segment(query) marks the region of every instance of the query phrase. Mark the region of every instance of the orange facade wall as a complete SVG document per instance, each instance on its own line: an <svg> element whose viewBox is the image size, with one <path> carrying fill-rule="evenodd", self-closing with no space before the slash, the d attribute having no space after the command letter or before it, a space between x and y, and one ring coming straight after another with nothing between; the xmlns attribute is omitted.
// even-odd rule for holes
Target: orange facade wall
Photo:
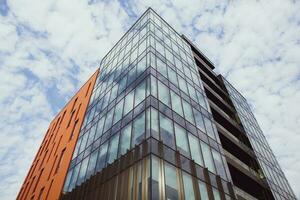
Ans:
<svg viewBox="0 0 300 200"><path fill-rule="evenodd" d="M17 200L38 200L43 199L58 200L62 191L67 172L80 131L81 126L83 122L85 114L94 85L99 71L97 70L85 84L81 88L77 93L59 113L52 121L48 129L25 180L17 197Z"/></svg>

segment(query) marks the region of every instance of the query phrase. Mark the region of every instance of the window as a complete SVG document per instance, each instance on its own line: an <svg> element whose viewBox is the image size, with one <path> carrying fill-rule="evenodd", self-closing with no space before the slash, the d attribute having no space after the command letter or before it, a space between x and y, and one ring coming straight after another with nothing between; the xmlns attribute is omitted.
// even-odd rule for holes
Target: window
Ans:
<svg viewBox="0 0 300 200"><path fill-rule="evenodd" d="M200 194L201 200L209 200L207 189L206 184L204 182L200 181L198 181L198 183Z"/></svg>
<svg viewBox="0 0 300 200"><path fill-rule="evenodd" d="M180 115L183 116L183 112L181 103L181 99L177 94L172 91L171 91L172 107L172 109Z"/></svg>
<svg viewBox="0 0 300 200"><path fill-rule="evenodd" d="M188 142L186 133L185 129L175 123L175 134L177 146L177 148L179 151L180 152L184 155L188 157L190 157L189 145Z"/></svg>
<svg viewBox="0 0 300 200"><path fill-rule="evenodd" d="M211 138L216 139L213 128L212 125L213 127L212 123L208 118L204 117L204 121L206 129L207 134L211 137Z"/></svg>
<svg viewBox="0 0 300 200"><path fill-rule="evenodd" d="M87 170L86 178L88 179L92 174L94 174L96 164L97 160L98 153L98 149L92 153L90 159L89 164Z"/></svg>
<svg viewBox="0 0 300 200"><path fill-rule="evenodd" d="M161 43L156 40L156 50L161 54L164 56L164 48L162 44L161 46ZM156 33L161 33L157 28L156 31L157 29Z"/></svg>
<svg viewBox="0 0 300 200"><path fill-rule="evenodd" d="M174 63L173 59L173 55L168 49L167 47L166 49L166 59L172 63Z"/></svg>
<svg viewBox="0 0 300 200"><path fill-rule="evenodd" d="M174 149L175 149L175 145L173 129L173 124L171 120L160 113L160 127L161 139L164 143L165 144Z"/></svg>
<svg viewBox="0 0 300 200"><path fill-rule="evenodd" d="M138 85L135 90L135 106L136 106L145 99L146 85L146 81L144 81Z"/></svg>
<svg viewBox="0 0 300 200"><path fill-rule="evenodd" d="M212 156L210 150L209 146L205 143L201 141L200 144L201 142L201 147L203 155L203 160L204 158L205 165L208 169L210 171L214 173L215 173L215 169Z"/></svg>
<svg viewBox="0 0 300 200"><path fill-rule="evenodd" d="M81 146L80 144L79 153L78 151L79 155L85 148L89 133L90 132L86 132L82 137Z"/></svg>
<svg viewBox="0 0 300 200"><path fill-rule="evenodd" d="M152 157L152 168L151 166L152 172L152 180L151 178L152 193L151 195L153 200L159 200L159 195L160 181L160 167L159 159L153 156Z"/></svg>
<svg viewBox="0 0 300 200"><path fill-rule="evenodd" d="M81 166L80 171L78 177L78 179L76 185L80 185L84 180L86 172L89 159L89 157L87 157L81 162Z"/></svg>
<svg viewBox="0 0 300 200"><path fill-rule="evenodd" d="M171 107L170 101L169 90L164 84L159 81L158 82L158 90L159 100L162 102L166 105L170 107Z"/></svg>
<svg viewBox="0 0 300 200"><path fill-rule="evenodd" d="M127 80L127 75L123 77L119 83L119 89L118 94L119 94L125 89Z"/></svg>
<svg viewBox="0 0 300 200"><path fill-rule="evenodd" d="M207 109L206 102L203 96L200 92L196 90L197 91L198 101L199 104L206 109Z"/></svg>
<svg viewBox="0 0 300 200"><path fill-rule="evenodd" d="M169 67L168 66L168 71L169 79L172 83L178 87L178 85L177 76L175 71Z"/></svg>
<svg viewBox="0 0 300 200"><path fill-rule="evenodd" d="M124 115L125 115L130 111L131 111L133 107L134 95L134 90L133 90L125 97L124 110Z"/></svg>
<svg viewBox="0 0 300 200"><path fill-rule="evenodd" d="M67 192L68 191L68 187L70 183L72 177L73 169L75 168L73 168L68 172L64 186L63 191Z"/></svg>
<svg viewBox="0 0 300 200"><path fill-rule="evenodd" d="M109 150L108 159L108 164L112 163L117 157L118 150L119 138L119 133L115 134L110 140Z"/></svg>
<svg viewBox="0 0 300 200"><path fill-rule="evenodd" d="M102 134L102 129L103 131L105 117L102 117L98 122L96 133L95 139L98 139Z"/></svg>
<svg viewBox="0 0 300 200"><path fill-rule="evenodd" d="M204 166L203 161L202 154L201 152L198 138L191 134L188 134L189 141L190 145L191 154L192 158L196 163L202 166Z"/></svg>
<svg viewBox="0 0 300 200"><path fill-rule="evenodd" d="M126 153L127 149L130 149L130 145L131 133L131 123L129 124L125 127L122 129L120 139L120 146L119 155L122 155Z"/></svg>
<svg viewBox="0 0 300 200"><path fill-rule="evenodd" d="M186 85L188 85L188 89L190 94L190 96L193 100L197 102L197 97L196 92L193 86L189 84Z"/></svg>
<svg viewBox="0 0 300 200"><path fill-rule="evenodd" d="M216 168L216 169L218 173L223 179L227 179L226 176L226 174L222 160L222 158L219 152L218 152L213 149L212 150L212 154L215 162Z"/></svg>
<svg viewBox="0 0 300 200"><path fill-rule="evenodd" d="M213 192L214 200L221 200L221 197L219 191L217 189L213 188Z"/></svg>
<svg viewBox="0 0 300 200"><path fill-rule="evenodd" d="M146 64L146 56L144 56L139 62L137 65L137 76L138 76L145 71L146 67L147 67Z"/></svg>
<svg viewBox="0 0 300 200"><path fill-rule="evenodd" d="M94 140L95 133L96 131L96 127L97 126L93 125L90 130L89 133L90 131L86 146L87 148Z"/></svg>
<svg viewBox="0 0 300 200"><path fill-rule="evenodd" d="M193 187L192 177L186 173L184 171L182 174L184 189L184 195L186 200L194 200L195 198Z"/></svg>
<svg viewBox="0 0 300 200"><path fill-rule="evenodd" d="M193 108L194 113L195 117L196 124L197 128L204 132L205 132L205 128L203 120L203 117L201 113L197 110Z"/></svg>
<svg viewBox="0 0 300 200"><path fill-rule="evenodd" d="M118 84L116 84L112 89L111 91L110 102L116 98L118 89Z"/></svg>
<svg viewBox="0 0 300 200"><path fill-rule="evenodd" d="M159 126L158 115L158 111L152 107L151 108L151 129L152 129L151 133L153 137L159 140Z"/></svg>
<svg viewBox="0 0 300 200"><path fill-rule="evenodd" d="M157 97L157 81L155 77L151 76L151 94L155 97Z"/></svg>
<svg viewBox="0 0 300 200"><path fill-rule="evenodd" d="M80 164L82 163L80 163L76 165L73 171L73 174L71 180L70 185L68 189L68 191L69 191L74 188L77 180L80 168Z"/></svg>
<svg viewBox="0 0 300 200"><path fill-rule="evenodd" d="M133 147L137 144L138 144L144 139L145 131L145 112L142 112L133 122L132 143L132 147Z"/></svg>
<svg viewBox="0 0 300 200"><path fill-rule="evenodd" d="M165 161L164 165L165 173L165 181L166 199L172 200L176 200L179 199L178 188L177 177L176 168L169 164L168 165Z"/></svg>
<svg viewBox="0 0 300 200"><path fill-rule="evenodd" d="M113 124L114 124L119 121L122 117L123 109L124 99L123 99L116 105L115 110L114 119Z"/></svg>
<svg viewBox="0 0 300 200"><path fill-rule="evenodd" d="M113 109L115 108L113 108L107 112L107 114L105 122L104 131L103 130L104 133L110 128L112 123L114 110Z"/></svg>
<svg viewBox="0 0 300 200"><path fill-rule="evenodd" d="M178 76L179 84L180 89L187 94L188 94L186 83L186 81L180 76Z"/></svg>
<svg viewBox="0 0 300 200"><path fill-rule="evenodd" d="M130 71L129 71L127 76L128 76L127 86L128 86L135 80L136 76L136 71L134 66Z"/></svg>
<svg viewBox="0 0 300 200"><path fill-rule="evenodd" d="M158 58L157 59L157 71L163 75L163 76L167 78L168 77L167 74L167 67L165 63L163 62Z"/></svg>
<svg viewBox="0 0 300 200"><path fill-rule="evenodd" d="M185 100L181 101L183 102L183 108L185 117L190 123L195 124L193 115L192 108L189 103L188 104Z"/></svg>
<svg viewBox="0 0 300 200"><path fill-rule="evenodd" d="M106 162L106 158L108 146L108 142L104 143L100 148L97 162L97 171L100 171L104 166L105 168Z"/></svg>

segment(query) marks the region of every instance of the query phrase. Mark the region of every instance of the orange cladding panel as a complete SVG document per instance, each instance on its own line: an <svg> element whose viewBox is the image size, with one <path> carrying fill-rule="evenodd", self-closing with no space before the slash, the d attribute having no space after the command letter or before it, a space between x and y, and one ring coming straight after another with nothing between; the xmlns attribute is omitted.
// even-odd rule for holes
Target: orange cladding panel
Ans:
<svg viewBox="0 0 300 200"><path fill-rule="evenodd" d="M59 199L60 195L61 194L68 169L75 147L89 102L99 71L98 69L85 84L81 88L77 93L52 121L48 129L25 180L17 197L17 200L25 200L29 199L36 200L44 199L55 200Z"/></svg>

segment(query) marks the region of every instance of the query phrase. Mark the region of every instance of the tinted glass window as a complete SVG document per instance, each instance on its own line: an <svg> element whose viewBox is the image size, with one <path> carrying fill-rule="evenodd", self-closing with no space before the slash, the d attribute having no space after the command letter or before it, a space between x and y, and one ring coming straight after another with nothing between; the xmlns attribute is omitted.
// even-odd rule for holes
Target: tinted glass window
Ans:
<svg viewBox="0 0 300 200"><path fill-rule="evenodd" d="M176 168L170 165L165 162L164 169L165 167L165 181L166 199L175 200L179 198L178 193L177 177Z"/></svg>
<svg viewBox="0 0 300 200"><path fill-rule="evenodd" d="M133 130L132 135L133 133L132 140L132 146L136 146L135 145L140 143L144 138L145 132L145 112L143 112L134 120L133 125Z"/></svg>
<svg viewBox="0 0 300 200"><path fill-rule="evenodd" d="M175 143L174 138L173 125L172 121L167 117L160 113L160 132L161 140L167 145L175 149Z"/></svg>
<svg viewBox="0 0 300 200"><path fill-rule="evenodd" d="M182 154L188 156L186 157L190 157L189 145L188 142L187 135L185 129L175 123L175 134L176 138L177 148Z"/></svg>

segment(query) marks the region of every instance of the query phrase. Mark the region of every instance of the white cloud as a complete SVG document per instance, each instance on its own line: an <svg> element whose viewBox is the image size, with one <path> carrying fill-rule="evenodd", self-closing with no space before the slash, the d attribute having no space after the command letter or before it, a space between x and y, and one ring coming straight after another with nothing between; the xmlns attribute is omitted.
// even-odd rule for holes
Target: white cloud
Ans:
<svg viewBox="0 0 300 200"><path fill-rule="evenodd" d="M274 0L261 2L257 1L200 1L161 1L157 0L149 2L129 1L125 10L119 1L96 1L92 4L82 1L38 1L21 0L17 1L8 1L9 11L7 16L0 15L0 116L0 141L0 186L0 199L14 199L27 172L41 140L51 119L63 104L58 104L54 101L66 102L97 68L101 59L120 38L134 20L127 15L133 12L138 16L150 5L165 18L179 33L183 33L195 41L200 49L216 64L216 70L227 75L229 80L248 98L254 108L259 123L266 134L269 142L296 194L300 199L300 178L299 137L300 112L298 102L300 98L300 56L300 25L299 2Z"/></svg>

